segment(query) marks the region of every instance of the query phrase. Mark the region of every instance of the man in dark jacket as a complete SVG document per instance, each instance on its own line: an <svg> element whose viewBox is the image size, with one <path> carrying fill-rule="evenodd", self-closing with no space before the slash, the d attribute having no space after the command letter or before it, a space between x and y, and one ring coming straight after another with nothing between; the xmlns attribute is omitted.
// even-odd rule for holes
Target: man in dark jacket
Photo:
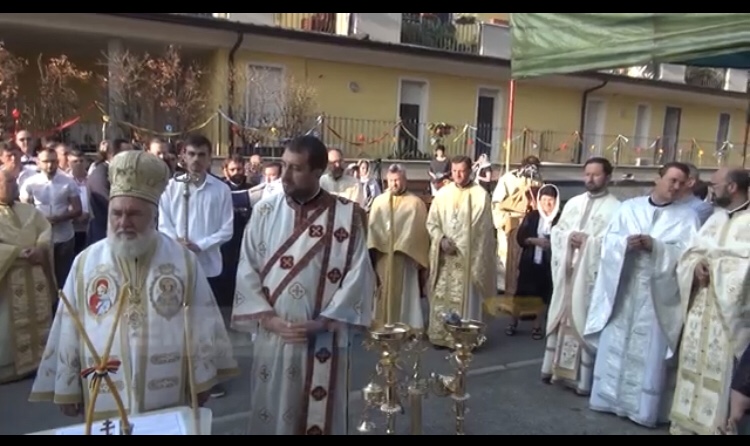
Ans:
<svg viewBox="0 0 750 446"><path fill-rule="evenodd" d="M232 239L221 247L223 264L221 286L224 290L220 293L227 301L218 303L222 308L231 307L234 297L236 277L239 259L240 250L245 228L249 220L251 211L250 196L248 192L249 187L245 173L244 160L239 154L226 159L223 166L224 181L229 187L232 193L232 197L234 213L234 226Z"/></svg>
<svg viewBox="0 0 750 446"><path fill-rule="evenodd" d="M92 171L87 180L87 185L89 196L89 204L91 217L89 222L87 242L87 246L105 238L107 234L110 184L108 175L109 161L120 152L133 149L132 145L126 140L122 139L116 139L108 145L106 155L107 161L101 163Z"/></svg>

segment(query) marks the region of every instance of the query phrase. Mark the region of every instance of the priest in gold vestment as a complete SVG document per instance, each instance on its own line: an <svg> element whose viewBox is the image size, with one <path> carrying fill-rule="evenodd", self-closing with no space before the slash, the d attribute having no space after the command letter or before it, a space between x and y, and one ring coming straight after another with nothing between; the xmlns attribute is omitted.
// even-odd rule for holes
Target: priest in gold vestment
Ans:
<svg viewBox="0 0 750 446"><path fill-rule="evenodd" d="M586 193L574 197L567 202L558 223L551 229L551 262L554 287L547 320L547 342L542 368L542 380L546 383L558 382L571 388L580 395L589 395L593 378L594 348L584 341L582 335L587 316L590 299L601 257L602 240L611 218L619 207L620 201L610 193L607 188L613 172L613 166L606 158L591 158L584 165Z"/></svg>
<svg viewBox="0 0 750 446"><path fill-rule="evenodd" d="M25 378L36 370L41 359L51 323L51 310L56 286L50 269L51 251L51 227L46 218L30 204L13 203L18 194L16 179L10 172L0 170L0 385Z"/></svg>
<svg viewBox="0 0 750 446"><path fill-rule="evenodd" d="M431 238L429 287L430 311L428 334L431 343L436 347L451 348L453 343L443 325L446 313L458 313L463 319L482 320L482 308L483 300L496 294L496 242L493 229L490 197L482 187L474 183L471 178L472 161L468 157L460 156L453 159L451 165L452 183L441 188L431 204L427 220L427 229ZM464 284L470 280L469 295L464 296Z"/></svg>
<svg viewBox="0 0 750 446"><path fill-rule="evenodd" d="M406 191L407 185L406 171L401 165L390 165L387 175L388 191L376 197L372 203L369 218L368 247L374 259L377 274L380 280L379 295L375 308L374 324L403 323L420 332L424 326L424 319L421 306L421 272L428 268L430 241L426 227L427 209L422 199ZM391 247L393 241L393 265L390 278L387 277L388 256ZM386 297L389 291L392 298L390 308L386 308ZM391 228L391 218L394 224Z"/></svg>
<svg viewBox="0 0 750 446"><path fill-rule="evenodd" d="M721 169L712 176L711 183L714 190L714 202L720 208L706 222L678 264L678 276L685 317L685 326L682 334L676 390L670 416L672 434L711 435L724 428L728 416L731 382L735 364L750 344L750 297L746 285L750 279L750 214L748 195L750 179L744 170Z"/></svg>
<svg viewBox="0 0 750 446"><path fill-rule="evenodd" d="M65 415L77 416L90 409L95 421L116 417L121 409L132 415L192 404L187 395L197 394L197 404L204 404L215 384L238 371L224 323L206 278L194 253L155 229L157 205L170 177L168 166L153 154L137 151L126 151L114 157L109 165L110 195L107 238L90 246L77 257L63 290L66 300L60 303L30 396L30 402L47 401L58 404ZM107 375L113 382L101 384L95 404L91 407L95 379ZM122 408L115 393L122 397Z"/></svg>

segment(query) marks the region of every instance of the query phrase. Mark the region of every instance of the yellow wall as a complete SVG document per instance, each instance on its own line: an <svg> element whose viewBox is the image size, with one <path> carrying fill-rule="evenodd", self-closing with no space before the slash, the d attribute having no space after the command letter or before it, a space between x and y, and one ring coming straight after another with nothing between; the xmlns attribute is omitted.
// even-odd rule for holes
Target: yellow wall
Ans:
<svg viewBox="0 0 750 446"><path fill-rule="evenodd" d="M720 113L727 113L731 114L729 139L735 146L726 161L730 163L741 162L741 145L744 133L745 110L731 110L674 101L666 101L619 95L598 95L593 97L603 98L607 104L604 137L604 146L611 144L619 134L631 139L635 131L636 111L639 104L649 105L651 116L648 140L653 141L662 136L667 106L682 108L678 148L682 151L680 160L708 166L716 165L716 142ZM634 161L635 154L631 153L622 157L621 162L626 163ZM703 155L699 156L699 150L703 150ZM642 156L651 156L649 152Z"/></svg>
<svg viewBox="0 0 750 446"><path fill-rule="evenodd" d="M476 13L480 20L484 22L490 22L494 19L509 21L510 17L510 13Z"/></svg>

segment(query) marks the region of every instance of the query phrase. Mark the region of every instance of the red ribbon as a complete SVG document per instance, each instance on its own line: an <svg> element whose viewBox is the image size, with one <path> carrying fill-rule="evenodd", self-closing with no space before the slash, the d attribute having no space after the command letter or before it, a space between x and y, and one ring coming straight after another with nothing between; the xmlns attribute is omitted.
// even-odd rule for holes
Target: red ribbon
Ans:
<svg viewBox="0 0 750 446"><path fill-rule="evenodd" d="M103 368L99 366L85 369L81 372L81 376L85 379L93 375L97 378L102 378L107 375L117 373L122 363L118 360L110 360L105 364Z"/></svg>

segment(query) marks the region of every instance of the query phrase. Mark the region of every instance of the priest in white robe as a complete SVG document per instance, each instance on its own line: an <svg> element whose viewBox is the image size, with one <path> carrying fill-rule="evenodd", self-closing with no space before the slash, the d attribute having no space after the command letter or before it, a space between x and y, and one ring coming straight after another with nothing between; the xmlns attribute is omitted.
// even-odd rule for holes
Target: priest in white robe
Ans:
<svg viewBox="0 0 750 446"><path fill-rule="evenodd" d="M349 402L348 383L352 333L370 326L376 282L366 245L364 216L359 206L341 197L336 197L321 189L319 181L327 165L327 153L324 143L312 136L304 136L293 141L282 155L286 168L282 178L284 194L277 194L261 201L254 210L243 241L232 322L233 329L256 334L253 352L252 383L252 413L249 423L249 435L346 435Z"/></svg>
<svg viewBox="0 0 750 446"><path fill-rule="evenodd" d="M607 190L613 171L611 163L606 158L590 158L584 167L586 193L574 197L567 202L558 223L551 230L553 292L547 319L547 341L542 370L542 380L546 383L559 382L573 389L580 395L586 396L590 394L593 377L594 348L583 340L583 336L591 295L600 261L602 240L612 217L620 205L620 201Z"/></svg>
<svg viewBox="0 0 750 446"><path fill-rule="evenodd" d="M672 388L669 381L673 371L670 360L676 351L683 320L676 272L677 262L699 227L698 217L691 208L674 204L689 175L688 167L680 163L668 163L660 169L654 190L650 196L635 198L624 202L613 217L602 242L602 257L594 288L584 333L586 340L598 346L590 406L595 411L614 413L647 427L654 427L667 420Z"/></svg>
<svg viewBox="0 0 750 446"><path fill-rule="evenodd" d="M748 196L750 178L747 172L741 169L732 170L724 168L713 174L711 181L714 192L714 203L720 208L710 217L679 262L677 271L683 307L686 317L680 347L676 389L670 418L672 423L671 433L681 435L712 435L724 428L728 416L732 377L736 363L750 344L750 296L745 285L750 279L750 214Z"/></svg>
<svg viewBox="0 0 750 446"><path fill-rule="evenodd" d="M331 194L337 196L344 198L357 204L364 209L366 204L365 194L362 185L358 179L350 175L345 175L344 160L342 152L339 149L333 148L328 151L328 170L320 179L320 187Z"/></svg>
<svg viewBox="0 0 750 446"><path fill-rule="evenodd" d="M387 175L388 191L374 198L369 216L368 244L380 281L379 294L375 310L375 326L399 323L405 324L417 332L422 332L424 327L424 319L421 302L423 284L421 280L429 265L430 238L426 228L427 210L423 200L407 191L407 182L406 171L401 165L395 164L389 167ZM391 248L393 250L392 265L388 265Z"/></svg>
<svg viewBox="0 0 750 446"><path fill-rule="evenodd" d="M228 336L206 278L194 254L175 241L155 230L157 205L169 179L169 169L159 158L145 152L131 151L114 156L109 167L110 193L108 237L87 249L77 257L62 292L72 307L67 307L61 299L30 397L30 401L50 401L61 406L64 413L71 416L81 415L92 401L92 381L108 374L122 401L124 410L131 415L191 404L186 396L195 391L199 396L196 404L204 403L212 386L224 378L237 373ZM93 409L93 421L118 417L118 406L113 388L103 383ZM93 344L93 353L86 344L85 337ZM84 333L80 332L75 319L81 323ZM102 364L95 357L109 358Z"/></svg>

